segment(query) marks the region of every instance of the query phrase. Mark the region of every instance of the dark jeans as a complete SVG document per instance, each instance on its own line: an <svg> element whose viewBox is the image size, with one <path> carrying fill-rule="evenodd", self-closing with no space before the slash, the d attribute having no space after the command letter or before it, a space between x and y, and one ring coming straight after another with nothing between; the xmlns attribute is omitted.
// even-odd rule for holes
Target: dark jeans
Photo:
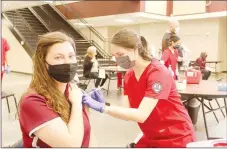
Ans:
<svg viewBox="0 0 227 149"><path fill-rule="evenodd" d="M202 79L204 80L208 80L209 76L210 78L211 72L211 71L205 69L201 69L201 72L203 76Z"/></svg>
<svg viewBox="0 0 227 149"><path fill-rule="evenodd" d="M103 86L106 81L108 77L107 73L106 75L105 73L105 78L104 79L102 78L98 78L98 72L91 72L90 77L94 79L96 79L95 86L96 87L100 86L101 88ZM101 81L101 85L100 83Z"/></svg>

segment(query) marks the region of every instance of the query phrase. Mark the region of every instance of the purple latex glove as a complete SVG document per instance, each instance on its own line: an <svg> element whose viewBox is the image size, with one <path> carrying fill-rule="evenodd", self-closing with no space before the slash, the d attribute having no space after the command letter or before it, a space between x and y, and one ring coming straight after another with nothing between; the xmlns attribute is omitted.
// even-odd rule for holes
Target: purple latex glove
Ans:
<svg viewBox="0 0 227 149"><path fill-rule="evenodd" d="M87 104L88 106L94 110L95 110L99 112L103 113L105 104L103 103L101 103L91 98L89 95L85 94L82 96L82 102L83 104Z"/></svg>
<svg viewBox="0 0 227 149"><path fill-rule="evenodd" d="M89 93L91 97L92 98L98 102L103 103L105 103L104 97L101 91L99 90L101 89L91 89L93 90Z"/></svg>
<svg viewBox="0 0 227 149"><path fill-rule="evenodd" d="M6 73L7 74L11 72L10 67L8 64L5 69Z"/></svg>

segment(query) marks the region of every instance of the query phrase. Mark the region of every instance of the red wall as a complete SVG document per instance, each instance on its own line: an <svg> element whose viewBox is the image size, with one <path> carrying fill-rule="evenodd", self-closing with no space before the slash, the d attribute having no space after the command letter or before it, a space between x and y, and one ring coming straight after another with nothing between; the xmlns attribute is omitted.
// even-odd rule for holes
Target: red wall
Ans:
<svg viewBox="0 0 227 149"><path fill-rule="evenodd" d="M206 7L206 12L214 12L227 11L227 1L223 1L225 0L221 1L212 1L210 5Z"/></svg>
<svg viewBox="0 0 227 149"><path fill-rule="evenodd" d="M131 1L85 1L72 3L66 4L66 6L71 8L74 12L73 14L70 10L66 10L64 6L55 6L69 19L74 19L78 18L75 16L79 16L82 18L94 17L112 15L128 13L143 12L145 11L145 1L141 0L133 0ZM212 1L211 5L207 6L206 8L206 12L214 12L227 11L227 2L223 0L224 1ZM173 10L173 1L171 0L167 0L166 15L169 16L172 14Z"/></svg>
<svg viewBox="0 0 227 149"><path fill-rule="evenodd" d="M166 16L170 16L173 12L173 1L171 0L167 0L166 14Z"/></svg>
<svg viewBox="0 0 227 149"><path fill-rule="evenodd" d="M117 14L132 13L137 12L144 11L143 1L137 0L139 1L85 1L72 3L66 4L66 6L71 8L74 12L75 14L69 11L65 11L65 7L63 6L57 6L58 9L69 19L76 19L76 12L82 18L94 17L101 16L113 15Z"/></svg>

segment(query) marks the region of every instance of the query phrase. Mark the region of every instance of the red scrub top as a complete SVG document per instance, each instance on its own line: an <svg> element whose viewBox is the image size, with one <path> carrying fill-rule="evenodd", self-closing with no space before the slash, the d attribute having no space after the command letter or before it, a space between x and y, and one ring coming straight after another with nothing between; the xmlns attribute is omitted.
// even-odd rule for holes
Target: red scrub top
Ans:
<svg viewBox="0 0 227 149"><path fill-rule="evenodd" d="M45 148L49 148L50 146L39 139L35 137L34 132L48 124L49 121L60 117L58 113L54 112L52 109L47 106L46 102L46 98L40 95L36 94L29 94L23 98L20 104L20 109L19 120L23 138L23 147L28 148L36 147ZM89 120L84 108L83 107L83 111L84 131L84 135L81 147L89 147L90 137L90 125Z"/></svg>
<svg viewBox="0 0 227 149"><path fill-rule="evenodd" d="M164 65L168 68L170 64L174 73L174 79L176 80L177 77L176 76L177 62L178 56L178 52L175 48L174 51L174 53L172 53L170 49L167 49L163 51L161 59L164 61Z"/></svg>
<svg viewBox="0 0 227 149"><path fill-rule="evenodd" d="M124 95L127 95L128 97L131 108L138 108L143 98L147 97L159 100L156 106L151 113L147 119L144 123L138 123L139 126L144 135L136 146L137 147L185 147L190 142L195 141L195 137L193 125L187 111L183 105L181 101L180 96L177 91L174 79L172 77L168 69L157 60L153 60L147 67L142 74L138 82L137 81L133 70L130 70L126 73L124 83Z"/></svg>
<svg viewBox="0 0 227 149"><path fill-rule="evenodd" d="M3 75L5 71L5 67L6 55L7 51L11 50L10 49L10 47L6 39L4 38L2 38L2 42L1 55L1 80L3 77Z"/></svg>
<svg viewBox="0 0 227 149"><path fill-rule="evenodd" d="M196 65L200 67L201 70L206 68L206 59L205 59L201 57L196 60Z"/></svg>
<svg viewBox="0 0 227 149"><path fill-rule="evenodd" d="M2 57L2 62L1 62L4 67L5 64L6 56L6 52L10 50L9 44L8 43L6 39L4 38L2 38L2 50L1 48L2 52L2 55L1 53Z"/></svg>

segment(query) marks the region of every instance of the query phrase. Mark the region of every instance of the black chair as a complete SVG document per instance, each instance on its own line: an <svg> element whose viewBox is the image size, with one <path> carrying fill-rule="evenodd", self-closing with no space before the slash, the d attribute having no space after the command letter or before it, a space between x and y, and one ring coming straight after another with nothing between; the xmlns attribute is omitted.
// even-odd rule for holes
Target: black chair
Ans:
<svg viewBox="0 0 227 149"><path fill-rule="evenodd" d="M85 77L84 85L85 84L87 84L87 87L89 85L91 80L93 80L95 85L96 79L95 78L87 77Z"/></svg>
<svg viewBox="0 0 227 149"><path fill-rule="evenodd" d="M2 101L4 99L6 99L7 103L8 111L10 113L9 98L8 100L9 97L13 97L14 99L15 104L17 112L18 112L18 106L16 98L14 93L8 92L6 92L2 91L1 94L2 96L1 97Z"/></svg>
<svg viewBox="0 0 227 149"><path fill-rule="evenodd" d="M108 81L109 79L108 84L107 94L108 96L110 85L110 81L113 80L117 80L117 77L115 72L111 72L108 76Z"/></svg>

